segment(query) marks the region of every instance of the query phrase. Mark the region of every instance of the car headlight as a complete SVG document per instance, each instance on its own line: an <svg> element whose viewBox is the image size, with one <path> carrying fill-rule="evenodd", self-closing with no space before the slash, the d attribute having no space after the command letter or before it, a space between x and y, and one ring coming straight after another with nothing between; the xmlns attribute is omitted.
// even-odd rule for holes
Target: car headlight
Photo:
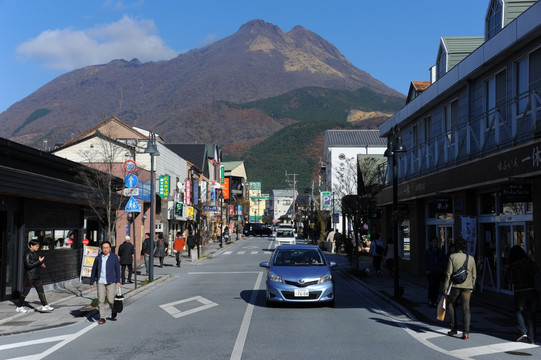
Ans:
<svg viewBox="0 0 541 360"><path fill-rule="evenodd" d="M324 283L332 280L332 276L331 273L328 273L324 275L320 278L319 283Z"/></svg>
<svg viewBox="0 0 541 360"><path fill-rule="evenodd" d="M270 271L268 275L268 279L271 281L277 282L281 283L282 281L282 280L281 276L278 275L271 271Z"/></svg>

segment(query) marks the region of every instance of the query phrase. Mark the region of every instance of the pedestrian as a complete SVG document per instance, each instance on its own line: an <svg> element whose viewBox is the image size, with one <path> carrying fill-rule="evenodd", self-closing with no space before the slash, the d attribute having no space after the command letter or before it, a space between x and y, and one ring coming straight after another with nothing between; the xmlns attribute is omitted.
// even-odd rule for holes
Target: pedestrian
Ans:
<svg viewBox="0 0 541 360"><path fill-rule="evenodd" d="M229 240L229 226L226 226L224 229L223 234L223 239L224 237L226 244Z"/></svg>
<svg viewBox="0 0 541 360"><path fill-rule="evenodd" d="M98 324L104 324L106 321L106 309L105 305L106 299L111 309L111 319L116 321L117 313L114 307L114 301L116 293L115 290L120 288L120 264L118 256L111 252L111 243L108 241L104 241L101 245L101 253L95 258L90 279L90 290L93 290L93 284L97 282L97 291L99 307L99 319Z"/></svg>
<svg viewBox="0 0 541 360"><path fill-rule="evenodd" d="M150 233L146 233L142 245L141 253L144 257L144 260L146 272L147 277L149 275L150 263L150 250L151 244Z"/></svg>
<svg viewBox="0 0 541 360"><path fill-rule="evenodd" d="M513 285L514 293L514 310L518 328L520 332L520 336L516 341L523 342L535 343L536 323L536 312L539 300L539 296L535 289L533 273L537 272L536 265L527 255L521 246L515 245L510 249L505 270L506 280Z"/></svg>
<svg viewBox="0 0 541 360"><path fill-rule="evenodd" d="M438 294L439 294L441 282L443 278L443 266L445 259L445 255L442 249L438 245L438 237L433 236L430 241L429 247L425 251L423 257L423 266L427 278L428 286L428 306L433 308L437 307Z"/></svg>
<svg viewBox="0 0 541 360"><path fill-rule="evenodd" d="M175 240L173 244L173 248L176 252L175 256L176 258L176 266L179 267L181 266L181 253L184 249L185 245L185 240L182 236L182 232L177 232Z"/></svg>
<svg viewBox="0 0 541 360"><path fill-rule="evenodd" d="M24 279L22 292L20 292L18 308L17 306L16 311L20 313L26 313L29 311L24 307L25 299L32 287L36 289L39 298L42 305L39 311L44 312L50 312L55 309L49 305L46 299L41 278L41 269L46 267L44 262L45 258L44 256L39 256L37 252L40 247L40 241L33 239L28 242L28 250L23 257L24 267Z"/></svg>
<svg viewBox="0 0 541 360"><path fill-rule="evenodd" d="M381 272L381 263L384 252L384 245L380 239L379 240L379 235L374 235L372 240L370 244L370 253L372 256L372 260L374 269L377 275L379 276Z"/></svg>
<svg viewBox="0 0 541 360"><path fill-rule="evenodd" d="M188 248L190 252L195 248L196 244L196 239L194 235L193 236L193 232L190 228L189 232L189 236L188 234L187 240Z"/></svg>
<svg viewBox="0 0 541 360"><path fill-rule="evenodd" d="M126 236L124 242L119 246L118 255L120 259L121 269L121 280L122 284L125 284L125 274L126 266L128 269L128 283L132 283L133 265L134 245L130 241L130 236Z"/></svg>
<svg viewBox="0 0 541 360"><path fill-rule="evenodd" d="M159 267L162 268L163 266L164 257L166 256L167 248L168 250L168 245L166 241L164 239L163 234L160 233L158 236L158 240L156 242L154 255L159 258L159 263L160 263Z"/></svg>
<svg viewBox="0 0 541 360"><path fill-rule="evenodd" d="M462 339L469 340L471 314L470 313L470 300L476 280L476 266L474 257L466 254L466 241L462 238L458 238L455 243L455 252L450 254L445 275L444 288L445 292L451 284L451 287L447 300L447 306L450 322L451 330L446 334L453 336L457 334L458 330L456 311L456 307L458 298L462 299L463 323L463 334ZM465 264L467 260L467 275L465 280L461 283L452 283L451 276Z"/></svg>

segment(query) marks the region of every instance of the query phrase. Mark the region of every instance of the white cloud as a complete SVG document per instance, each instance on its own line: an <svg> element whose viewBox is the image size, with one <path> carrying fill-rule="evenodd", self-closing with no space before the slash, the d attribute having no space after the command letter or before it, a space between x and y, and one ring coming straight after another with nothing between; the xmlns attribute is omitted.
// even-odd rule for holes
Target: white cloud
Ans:
<svg viewBox="0 0 541 360"><path fill-rule="evenodd" d="M216 41L217 40L217 36L214 34L209 34L204 40L199 43L200 48L201 47L204 47L210 45Z"/></svg>
<svg viewBox="0 0 541 360"><path fill-rule="evenodd" d="M125 10L131 8L137 8L143 6L144 2L144 0L137 0L133 2L130 3L128 0L127 4L125 1L121 0L105 0L104 4L102 5L106 8L112 8L112 9L120 11Z"/></svg>
<svg viewBox="0 0 541 360"><path fill-rule="evenodd" d="M93 28L84 30L75 30L71 28L51 30L44 31L35 38L25 42L17 47L17 52L28 60L39 63L48 68L63 71L67 71L86 66L106 63L115 59L122 59L129 60L136 58L143 62L169 59L175 57L178 53L164 44L163 40L157 35L157 28L152 20L139 20L126 16L114 23L97 26Z"/></svg>

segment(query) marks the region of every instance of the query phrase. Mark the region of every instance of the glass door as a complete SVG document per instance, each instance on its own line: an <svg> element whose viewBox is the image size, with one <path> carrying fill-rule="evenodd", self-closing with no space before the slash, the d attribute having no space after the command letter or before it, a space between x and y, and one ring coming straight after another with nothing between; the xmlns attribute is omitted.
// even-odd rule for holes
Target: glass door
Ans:
<svg viewBox="0 0 541 360"><path fill-rule="evenodd" d="M498 251L499 265L498 263L499 271L498 282L502 291L503 292L512 291L512 286L506 281L504 271L510 249L516 245L520 246L525 250L527 249L526 245L525 228L525 223L508 223L502 224L500 223L498 227Z"/></svg>

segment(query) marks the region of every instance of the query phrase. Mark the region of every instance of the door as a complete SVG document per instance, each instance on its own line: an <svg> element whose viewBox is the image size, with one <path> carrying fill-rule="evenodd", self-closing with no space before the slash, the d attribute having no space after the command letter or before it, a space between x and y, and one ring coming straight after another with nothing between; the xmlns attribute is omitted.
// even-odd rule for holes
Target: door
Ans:
<svg viewBox="0 0 541 360"><path fill-rule="evenodd" d="M511 292L512 288L505 278L505 267L510 249L516 245L520 246L527 252L527 239L525 231L525 223L508 223L502 224L501 222L498 226L498 266L499 270L498 283L502 292Z"/></svg>

